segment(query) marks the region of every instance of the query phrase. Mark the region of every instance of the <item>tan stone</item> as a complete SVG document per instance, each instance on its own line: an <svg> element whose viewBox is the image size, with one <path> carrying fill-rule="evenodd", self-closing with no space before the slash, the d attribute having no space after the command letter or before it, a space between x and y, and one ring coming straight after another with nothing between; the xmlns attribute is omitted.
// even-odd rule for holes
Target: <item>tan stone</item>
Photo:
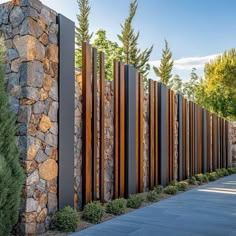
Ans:
<svg viewBox="0 0 236 236"><path fill-rule="evenodd" d="M40 178L45 179L43 180L48 180L48 181L53 179L57 177L58 173L58 166L55 160L50 159L46 161L41 165L39 167L39 174Z"/></svg>
<svg viewBox="0 0 236 236"><path fill-rule="evenodd" d="M43 83L43 87L45 91L49 91L52 85L52 78L48 75L46 73Z"/></svg>
<svg viewBox="0 0 236 236"><path fill-rule="evenodd" d="M27 160L33 160L35 157L40 147L38 146L40 145L30 145L27 152Z"/></svg>
<svg viewBox="0 0 236 236"><path fill-rule="evenodd" d="M47 91L42 88L41 88L39 92L40 101L43 101L47 99L48 97L48 91Z"/></svg>
<svg viewBox="0 0 236 236"><path fill-rule="evenodd" d="M19 70L19 68L21 64L21 58L20 58L13 60L11 63L11 70L14 72L18 72Z"/></svg>
<svg viewBox="0 0 236 236"><path fill-rule="evenodd" d="M43 209L42 209L40 213L39 213L37 218L37 222L41 223L44 222L47 216L47 209L45 208Z"/></svg>
<svg viewBox="0 0 236 236"><path fill-rule="evenodd" d="M22 215L22 222L27 223L36 222L37 218L37 212L33 212L29 213L24 212Z"/></svg>
<svg viewBox="0 0 236 236"><path fill-rule="evenodd" d="M38 40L32 36L28 35L21 37L15 37L13 41L14 44L19 54L22 59L22 61L30 61L37 60L41 61L44 59L45 55L45 49L42 43Z"/></svg>
<svg viewBox="0 0 236 236"><path fill-rule="evenodd" d="M51 44L47 47L46 52L46 58L51 61L57 63L58 63L58 49L57 45L53 44Z"/></svg>
<svg viewBox="0 0 236 236"><path fill-rule="evenodd" d="M31 222L33 223L25 223L25 235L29 236L30 235L35 235L36 231L36 222Z"/></svg>
<svg viewBox="0 0 236 236"><path fill-rule="evenodd" d="M47 26L44 20L41 16L39 16L38 23L42 30L45 31L47 27Z"/></svg>
<svg viewBox="0 0 236 236"><path fill-rule="evenodd" d="M45 47L48 43L48 37L46 33L44 33L40 36L39 41L45 45Z"/></svg>
<svg viewBox="0 0 236 236"><path fill-rule="evenodd" d="M58 157L57 148L53 148L51 153L49 157L49 158L53 159L57 161Z"/></svg>
<svg viewBox="0 0 236 236"><path fill-rule="evenodd" d="M39 123L39 128L43 133L44 131L44 133L50 129L52 125L49 117L45 115L42 115L41 119Z"/></svg>
<svg viewBox="0 0 236 236"><path fill-rule="evenodd" d="M28 126L28 134L32 136L35 136L37 132L36 126L34 124L30 123Z"/></svg>
<svg viewBox="0 0 236 236"><path fill-rule="evenodd" d="M31 105L35 103L35 100L31 99L21 99L20 102L21 105Z"/></svg>
<svg viewBox="0 0 236 236"><path fill-rule="evenodd" d="M47 203L47 194L43 193L45 194L42 194L39 200L39 204L41 207L45 207Z"/></svg>
<svg viewBox="0 0 236 236"><path fill-rule="evenodd" d="M27 174L31 173L36 170L37 167L37 163L34 161L25 161L25 170Z"/></svg>

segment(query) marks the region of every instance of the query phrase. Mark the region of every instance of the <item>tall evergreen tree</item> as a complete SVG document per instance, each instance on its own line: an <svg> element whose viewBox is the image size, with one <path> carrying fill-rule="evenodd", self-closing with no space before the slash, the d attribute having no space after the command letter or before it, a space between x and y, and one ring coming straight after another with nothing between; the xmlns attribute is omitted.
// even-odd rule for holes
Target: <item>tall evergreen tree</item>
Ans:
<svg viewBox="0 0 236 236"><path fill-rule="evenodd" d="M124 23L121 27L122 28L121 32L118 36L119 39L122 45L122 57L125 63L134 65L134 66L139 72L143 74L145 79L150 69L150 67L148 63L153 47L148 48L143 51L138 47L139 32L136 33L132 25L134 17L136 13L138 5L137 0L132 0L130 4L129 10L129 14Z"/></svg>
<svg viewBox="0 0 236 236"><path fill-rule="evenodd" d="M89 16L91 8L90 8L89 4L89 0L77 0L79 8L79 13L77 16L78 26L76 27L75 38L76 49L75 56L76 67L80 69L81 69L82 65L82 43L85 42L90 42L91 38L93 34L91 33L90 35L89 30Z"/></svg>
<svg viewBox="0 0 236 236"><path fill-rule="evenodd" d="M4 90L4 80L3 57L3 43L4 42L0 41L0 112L0 176L0 234L5 236L10 235L11 230L15 223L17 222L18 218L21 191L24 178L23 172L19 162L19 158L18 151L16 143L15 134L15 116L9 111L8 102L8 98Z"/></svg>
<svg viewBox="0 0 236 236"><path fill-rule="evenodd" d="M154 66L153 68L156 75L160 78L161 82L167 85L169 81L172 76L171 73L174 63L172 59L172 53L169 48L167 40L165 40L165 46L162 52L162 54L161 63L159 68Z"/></svg>
<svg viewBox="0 0 236 236"><path fill-rule="evenodd" d="M167 86L172 90L179 94L182 94L182 80L180 79L179 75L174 75L173 78L172 76L168 82Z"/></svg>

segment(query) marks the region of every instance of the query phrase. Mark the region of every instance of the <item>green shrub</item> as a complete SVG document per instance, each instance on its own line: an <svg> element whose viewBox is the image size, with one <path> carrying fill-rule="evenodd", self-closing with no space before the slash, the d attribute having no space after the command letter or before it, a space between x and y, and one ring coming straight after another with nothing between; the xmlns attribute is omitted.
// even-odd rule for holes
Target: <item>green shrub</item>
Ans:
<svg viewBox="0 0 236 236"><path fill-rule="evenodd" d="M178 184L179 183L175 180L173 180L169 182L169 186L177 186Z"/></svg>
<svg viewBox="0 0 236 236"><path fill-rule="evenodd" d="M92 203L88 203L84 208L83 213L83 218L89 222L92 223L97 223L101 222L103 215L104 217L105 211L100 202L90 202Z"/></svg>
<svg viewBox="0 0 236 236"><path fill-rule="evenodd" d="M210 172L212 173L207 173L208 179L209 181L213 181L217 180L217 176L218 177L216 172Z"/></svg>
<svg viewBox="0 0 236 236"><path fill-rule="evenodd" d="M135 195L130 195L130 196L127 201L127 207L136 209L140 207L141 206L144 199L143 198L140 194L133 194Z"/></svg>
<svg viewBox="0 0 236 236"><path fill-rule="evenodd" d="M170 185L164 188L164 192L167 194L174 195L177 193L177 186Z"/></svg>
<svg viewBox="0 0 236 236"><path fill-rule="evenodd" d="M195 177L193 176L188 179L188 183L191 185L197 185L198 183Z"/></svg>
<svg viewBox="0 0 236 236"><path fill-rule="evenodd" d="M228 176L229 174L228 170L225 168L223 168L221 169L223 176Z"/></svg>
<svg viewBox="0 0 236 236"><path fill-rule="evenodd" d="M124 213L126 208L127 201L125 199L121 198L117 199L116 199L110 202L106 205L106 212L109 213L116 215L120 215Z"/></svg>
<svg viewBox="0 0 236 236"><path fill-rule="evenodd" d="M231 174L235 174L236 172L236 168L235 167L233 168L228 168L228 173Z"/></svg>
<svg viewBox="0 0 236 236"><path fill-rule="evenodd" d="M5 93L4 86L4 54L5 52L3 40L0 37L0 235L9 236L13 226L17 223L20 205L20 198L21 192L25 177L24 178L23 170L20 165L20 157L25 159L25 155L20 156L18 150L16 139L15 124L15 115L9 111L9 106L7 94Z"/></svg>
<svg viewBox="0 0 236 236"><path fill-rule="evenodd" d="M218 177L223 177L224 175L223 171L221 170L223 169L216 169L216 173Z"/></svg>
<svg viewBox="0 0 236 236"><path fill-rule="evenodd" d="M79 215L76 209L74 209L69 206L66 207L62 209L57 212L56 213L53 219L53 226L58 230L64 232L73 232L76 230L79 223Z"/></svg>
<svg viewBox="0 0 236 236"><path fill-rule="evenodd" d="M154 187L154 191L158 194L160 194L163 190L163 186L161 185L157 185L159 186Z"/></svg>
<svg viewBox="0 0 236 236"><path fill-rule="evenodd" d="M181 183L180 181L177 185L177 187L178 191L186 191L188 186L188 183L183 181Z"/></svg>
<svg viewBox="0 0 236 236"><path fill-rule="evenodd" d="M153 190L148 192L146 197L147 201L152 202L158 201L158 193L157 195L156 191Z"/></svg>
<svg viewBox="0 0 236 236"><path fill-rule="evenodd" d="M208 182L208 178L207 175L205 175L201 173L202 174L196 174L195 177L197 181L201 184Z"/></svg>

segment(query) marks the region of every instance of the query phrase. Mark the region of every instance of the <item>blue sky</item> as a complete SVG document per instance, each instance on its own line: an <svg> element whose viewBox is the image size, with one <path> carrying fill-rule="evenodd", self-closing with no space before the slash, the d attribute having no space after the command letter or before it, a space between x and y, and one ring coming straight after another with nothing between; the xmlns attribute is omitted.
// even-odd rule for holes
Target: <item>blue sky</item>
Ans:
<svg viewBox="0 0 236 236"><path fill-rule="evenodd" d="M134 22L135 29L140 31L140 46L143 48L154 45L154 50L151 57L151 64L157 64L161 57L161 51L164 44L164 39L166 38L173 53L173 57L175 60L175 66L173 74L178 73L182 79L186 80L193 66L197 67L199 75L203 74L203 64L229 48L235 47L236 39L236 20L235 16L236 0L142 0L138 0L139 6ZM101 28L106 30L109 39L117 41L117 34L120 30L120 23L122 23L128 12L129 0L90 0L91 9L90 20L90 27L91 31L95 31ZM78 13L78 8L76 0L41 0L44 4L63 14L72 20L76 22L76 13Z"/></svg>

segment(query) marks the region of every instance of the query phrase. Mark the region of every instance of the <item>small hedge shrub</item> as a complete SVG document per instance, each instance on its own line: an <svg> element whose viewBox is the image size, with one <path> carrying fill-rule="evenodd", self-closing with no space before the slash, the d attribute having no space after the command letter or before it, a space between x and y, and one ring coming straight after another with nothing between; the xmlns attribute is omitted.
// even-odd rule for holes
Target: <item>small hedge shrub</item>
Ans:
<svg viewBox="0 0 236 236"><path fill-rule="evenodd" d="M140 207L141 206L144 199L143 198L140 194L133 194L135 195L130 195L130 196L127 201L127 207L136 209Z"/></svg>
<svg viewBox="0 0 236 236"><path fill-rule="evenodd" d="M62 209L57 212L56 213L53 219L53 226L58 230L64 232L73 232L76 230L79 223L79 215L77 211L69 206L66 207Z"/></svg>
<svg viewBox="0 0 236 236"><path fill-rule="evenodd" d="M216 173L218 177L223 177L224 175L223 171L221 170L223 169L216 169Z"/></svg>
<svg viewBox="0 0 236 236"><path fill-rule="evenodd" d="M82 215L84 219L91 223L97 223L101 222L102 219L105 213L105 211L100 202L90 202L92 203L88 203L84 208L83 213Z"/></svg>
<svg viewBox="0 0 236 236"><path fill-rule="evenodd" d="M198 183L195 177L193 175L192 177L188 179L188 183L192 185L197 185Z"/></svg>
<svg viewBox="0 0 236 236"><path fill-rule="evenodd" d="M146 196L147 201L152 202L158 201L158 195L154 189L153 191L149 191L147 194L147 198Z"/></svg>
<svg viewBox="0 0 236 236"><path fill-rule="evenodd" d="M177 185L177 189L180 191L186 191L188 186L188 183L183 181L181 183L180 181Z"/></svg>
<svg viewBox="0 0 236 236"><path fill-rule="evenodd" d="M207 173L208 179L209 181L213 181L217 180L218 177L216 172L210 172L212 173Z"/></svg>
<svg viewBox="0 0 236 236"><path fill-rule="evenodd" d="M154 187L154 191L158 194L162 193L163 190L163 186L161 185L157 185L159 186Z"/></svg>
<svg viewBox="0 0 236 236"><path fill-rule="evenodd" d="M226 168L222 168L222 172L224 176L228 176L229 174L228 170Z"/></svg>
<svg viewBox="0 0 236 236"><path fill-rule="evenodd" d="M170 181L169 186L177 186L178 184L179 183L175 180L171 180L173 181Z"/></svg>
<svg viewBox="0 0 236 236"><path fill-rule="evenodd" d="M177 186L170 185L164 188L164 193L172 195L175 195L177 192Z"/></svg>
<svg viewBox="0 0 236 236"><path fill-rule="evenodd" d="M208 182L208 178L207 175L202 174L198 174L196 175L195 176L196 180L201 184L206 183Z"/></svg>
<svg viewBox="0 0 236 236"><path fill-rule="evenodd" d="M236 168L235 167L233 168L228 168L228 173L231 174L235 174L236 172Z"/></svg>
<svg viewBox="0 0 236 236"><path fill-rule="evenodd" d="M110 202L106 205L106 212L109 213L116 215L120 215L124 213L126 208L127 201L125 199L121 198L117 199L116 199Z"/></svg>

